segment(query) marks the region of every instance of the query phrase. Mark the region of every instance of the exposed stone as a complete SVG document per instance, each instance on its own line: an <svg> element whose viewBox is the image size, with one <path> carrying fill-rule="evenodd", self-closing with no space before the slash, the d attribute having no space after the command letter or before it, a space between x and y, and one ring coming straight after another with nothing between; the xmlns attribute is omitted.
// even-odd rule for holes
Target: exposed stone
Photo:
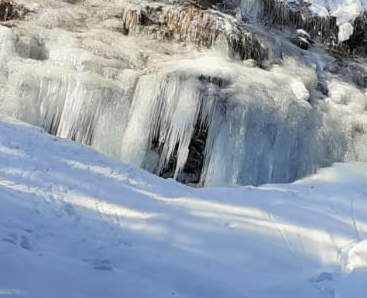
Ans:
<svg viewBox="0 0 367 298"><path fill-rule="evenodd" d="M193 134L189 146L189 150L186 162L182 170L177 177L177 181L190 185L201 186L204 184L205 173L203 171L205 156L205 151L207 143L209 124L203 115L203 107L201 107L196 120ZM222 89L227 87L231 83L223 78L203 75L199 75L198 79L203 85L203 99L205 100L208 86L216 87L218 92ZM158 175L165 178L173 178L177 162L177 155L178 143L172 155L166 165ZM152 141L151 149L159 154L161 153L161 148L159 148L159 141L156 139Z"/></svg>
<svg viewBox="0 0 367 298"><path fill-rule="evenodd" d="M364 15L356 18L353 25L354 29L352 36L348 40L344 42L341 46L347 53L349 55L354 56L365 57L367 54L367 16L365 13Z"/></svg>
<svg viewBox="0 0 367 298"><path fill-rule="evenodd" d="M306 50L308 50L310 48L310 44L306 38L301 37L297 36L299 37L292 38L291 41L300 48Z"/></svg>
<svg viewBox="0 0 367 298"><path fill-rule="evenodd" d="M230 15L222 13L218 11L204 9L196 5L188 5L180 6L168 5L150 4L143 7L124 8L122 19L126 34L140 33L152 36L160 40L174 41L176 42L197 44L200 47L211 48L209 47L227 48L230 56L234 58L243 59L253 59L261 64L263 60L267 58L270 50L266 48L256 36L246 28L244 23Z"/></svg>
<svg viewBox="0 0 367 298"><path fill-rule="evenodd" d="M295 32L297 33L297 37L295 37L291 38L291 41L300 48L306 50L308 50L313 42L312 38L309 33L302 29L299 29Z"/></svg>
<svg viewBox="0 0 367 298"><path fill-rule="evenodd" d="M268 24L289 27L297 29L301 28L308 32L311 37L317 41L321 42L329 48L334 47L338 42L338 28L335 17L320 17L313 14L309 8L309 3L301 1L302 2L287 2L276 0L259 0L260 9L259 10L259 17L263 19L267 25Z"/></svg>
<svg viewBox="0 0 367 298"><path fill-rule="evenodd" d="M43 60L47 59L48 55L48 51L46 50L44 42L37 36L29 36L23 35L25 36L19 36L17 39L15 44L16 46L15 48L19 56L24 58L28 58L36 60Z"/></svg>
<svg viewBox="0 0 367 298"><path fill-rule="evenodd" d="M183 171L185 173L184 177L185 179L181 178L181 182L188 184L193 184L198 185L201 181L202 170L204 165L205 149L207 139L208 131L208 127L206 124L202 125L199 119L196 124L194 134L189 146L189 154L185 165Z"/></svg>
<svg viewBox="0 0 367 298"><path fill-rule="evenodd" d="M28 10L23 6L16 3L12 1L5 1L1 0L0 3L0 21L5 22L3 21L8 21L14 19L18 19L22 18L27 14Z"/></svg>

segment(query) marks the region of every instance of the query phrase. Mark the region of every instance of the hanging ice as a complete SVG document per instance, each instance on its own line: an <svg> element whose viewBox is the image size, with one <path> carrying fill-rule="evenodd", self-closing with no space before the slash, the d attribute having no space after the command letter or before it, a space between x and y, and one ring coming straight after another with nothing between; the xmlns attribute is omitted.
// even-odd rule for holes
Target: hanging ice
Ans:
<svg viewBox="0 0 367 298"><path fill-rule="evenodd" d="M28 21L9 28L0 26L0 104L2 112L46 129L50 133L90 145L104 153L136 166L141 167L164 177L171 177L183 182L201 185L252 184L292 181L337 161L366 161L367 119L365 112L366 96L356 85L363 86L363 79L355 79L329 56L317 48L303 51L292 43L287 32L273 31L260 26L253 19L249 25L228 14L191 5L185 6L157 3L134 5L121 2L117 5L85 2L78 4L62 3L30 15ZM242 1L242 10L260 18L265 1ZM304 36L311 39L305 31L299 30Z"/></svg>

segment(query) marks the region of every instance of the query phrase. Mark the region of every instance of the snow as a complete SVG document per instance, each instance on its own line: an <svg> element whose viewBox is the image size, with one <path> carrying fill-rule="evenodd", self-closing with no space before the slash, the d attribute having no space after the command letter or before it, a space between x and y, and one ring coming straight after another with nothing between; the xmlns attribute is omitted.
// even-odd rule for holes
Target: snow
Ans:
<svg viewBox="0 0 367 298"><path fill-rule="evenodd" d="M367 0L278 0L276 1L287 3L294 5L299 5L304 8L306 7L312 14L322 18L326 18L331 16L336 18L337 24L339 28L338 38L338 42L342 42L348 40L353 33L353 23L356 18L363 15L367 10ZM261 8L261 1L249 0L241 0L241 9L251 16L257 16Z"/></svg>
<svg viewBox="0 0 367 298"><path fill-rule="evenodd" d="M203 49L190 44L181 45L157 41L149 36L126 36L122 34L119 20L127 1L84 1L74 4L63 1L41 0L31 5L34 12L26 22L14 21L11 27L0 26L0 111L34 126L3 116L0 124L0 297L140 297L254 297L259 298L316 297L367 297L367 173L366 156L367 135L366 94L340 75L327 72L331 57L314 47L307 51L301 50L280 34L249 26L258 34L260 43L276 56L261 69L252 61L240 61L228 58L228 49ZM174 177L178 176L186 161L191 140L199 113L203 122L209 126L204 155L203 178L208 188L196 189L154 176L132 166L139 166L159 173L177 149ZM311 9L337 16L343 39L351 33L351 23L367 2L313 1ZM289 184L265 184L260 187L235 185L291 181L311 173L315 174ZM257 1L245 1L255 16L260 7ZM321 80L328 92L322 94L316 89ZM121 163L100 154L95 149L130 164ZM330 165L336 161L347 161L317 171L319 167ZM61 138L69 138L94 148L75 143ZM151 148L153 140L158 143L156 152ZM133 16L127 27L134 28ZM298 33L307 39L307 34L300 29ZM59 137L50 136L40 126Z"/></svg>
<svg viewBox="0 0 367 298"><path fill-rule="evenodd" d="M353 28L352 24L357 17L362 15L367 9L367 0L307 0L303 1L310 5L309 8L315 15L322 17L331 16L336 17L339 28L338 41L341 42L348 40L353 33ZM300 1L294 0L283 0L286 2L298 2Z"/></svg>
<svg viewBox="0 0 367 298"><path fill-rule="evenodd" d="M290 184L270 184L259 187L241 187L194 189L111 160L88 147L50 136L41 129L5 117L0 122L0 280L0 296L9 297L141 297L316 297L367 297L367 165L363 163L336 164L332 167L323 169L316 174Z"/></svg>

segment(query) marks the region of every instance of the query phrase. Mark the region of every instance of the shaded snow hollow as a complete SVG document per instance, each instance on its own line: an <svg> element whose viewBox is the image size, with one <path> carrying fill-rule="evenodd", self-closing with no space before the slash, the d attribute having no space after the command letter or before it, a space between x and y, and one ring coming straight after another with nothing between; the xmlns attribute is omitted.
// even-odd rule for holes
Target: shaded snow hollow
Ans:
<svg viewBox="0 0 367 298"><path fill-rule="evenodd" d="M212 297L300 298L343 297L365 298L367 293L367 166L363 164L337 164L310 177L291 184L266 185L257 188L249 187L194 189L112 161L89 148L50 136L39 129L5 118L0 123L0 296L36 298L47 297L61 298L68 297Z"/></svg>

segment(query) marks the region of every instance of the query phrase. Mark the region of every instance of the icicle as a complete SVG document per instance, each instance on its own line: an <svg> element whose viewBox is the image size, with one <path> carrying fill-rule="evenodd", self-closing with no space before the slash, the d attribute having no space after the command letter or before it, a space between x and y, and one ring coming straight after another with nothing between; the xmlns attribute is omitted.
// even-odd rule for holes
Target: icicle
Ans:
<svg viewBox="0 0 367 298"><path fill-rule="evenodd" d="M153 134L156 126L156 122L159 116L157 109L160 99L160 91L159 80L153 75L147 75L139 78L135 91L129 117L128 124L122 139L120 155L121 159L130 164L138 166L142 166L147 152L150 146L149 141Z"/></svg>
<svg viewBox="0 0 367 298"><path fill-rule="evenodd" d="M189 146L192 136L194 128L196 116L196 111L198 111L200 94L198 88L198 81L192 78L184 80L181 85L177 100L177 104L171 116L170 126L163 146L162 155L158 170L162 170L169 158L173 155L175 148L177 144L177 159L174 174L174 178L177 178L178 173L182 170L188 156Z"/></svg>
<svg viewBox="0 0 367 298"><path fill-rule="evenodd" d="M281 75L275 68L276 77L272 77L265 73L255 75L251 77L247 75L242 78L229 90L230 94L226 107L226 117L215 139L209 162L205 184L210 185L241 184L258 184L271 182L292 181L314 171L321 166L325 166L333 160L342 160L347 148L344 136L346 131L330 117L326 117L323 113L310 109L303 97L298 98L293 89L278 89L279 83L288 78L286 74ZM313 81L317 80L314 75ZM311 84L306 81L307 85Z"/></svg>
<svg viewBox="0 0 367 298"><path fill-rule="evenodd" d="M129 121L129 114L132 100L135 90L138 78L139 78L139 73L135 71L126 69L122 73L119 81L122 91L115 90L112 95L108 94L104 96L101 103L103 110L99 117L98 122L95 126L93 135L92 146L98 150L110 156L121 159L121 154L122 140Z"/></svg>
<svg viewBox="0 0 367 298"><path fill-rule="evenodd" d="M262 5L261 1L257 0L242 0L240 4L241 11L244 17L252 19L257 19L260 15L262 11Z"/></svg>
<svg viewBox="0 0 367 298"><path fill-rule="evenodd" d="M14 55L15 50L14 41L15 37L12 33L11 29L1 26L0 27L0 56L1 62L6 62L2 60Z"/></svg>
<svg viewBox="0 0 367 298"><path fill-rule="evenodd" d="M0 26L0 78L1 112L42 127L53 134L90 145L102 152L165 177L172 177L182 182L203 185L258 184L270 182L288 182L313 172L336 161L366 160L367 126L365 111L367 97L350 82L354 82L361 88L365 87L365 70L362 64L358 69L350 63L346 66L336 65L332 58L317 50L317 43L310 45L309 51L303 51L290 42L288 32L274 31L255 22L246 23L232 15L191 5L151 3L118 7L106 4L102 7L89 6L91 14L86 13L86 6L76 5L73 9L59 8L42 9L25 24L19 22L11 29ZM316 36L335 38L336 21L331 18L312 17L310 6L296 6L294 1L258 1L242 0L243 12L271 23L291 25L298 36L310 40ZM151 38L143 38L130 35L145 34ZM32 46L36 48L35 55L30 53ZM158 42L153 39L159 39L172 42Z"/></svg>
<svg viewBox="0 0 367 298"><path fill-rule="evenodd" d="M132 8L128 8L124 10L123 14L122 19L124 26L124 27L127 31L127 33L131 33L131 31L136 31L138 27L141 23L141 14L139 10L140 9Z"/></svg>

